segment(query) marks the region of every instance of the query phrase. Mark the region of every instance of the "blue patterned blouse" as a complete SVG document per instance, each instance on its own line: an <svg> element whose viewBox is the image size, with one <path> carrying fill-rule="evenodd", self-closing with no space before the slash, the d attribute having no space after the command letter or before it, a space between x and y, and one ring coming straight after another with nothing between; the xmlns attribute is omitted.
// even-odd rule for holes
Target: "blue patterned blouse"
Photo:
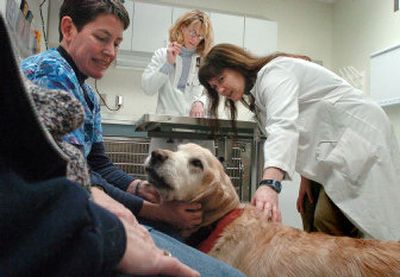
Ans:
<svg viewBox="0 0 400 277"><path fill-rule="evenodd" d="M83 105L85 113L84 124L80 127L64 137L65 140L71 144L78 145L83 149L86 158L90 152L92 144L103 141L102 132L100 108L98 100L92 87L84 82L80 83L74 70L64 57L54 48L36 55L29 57L22 61L21 66L24 73L31 81L39 86L51 89L61 89L73 94ZM86 92L86 99L90 101L89 106L85 98L85 94L84 89Z"/></svg>

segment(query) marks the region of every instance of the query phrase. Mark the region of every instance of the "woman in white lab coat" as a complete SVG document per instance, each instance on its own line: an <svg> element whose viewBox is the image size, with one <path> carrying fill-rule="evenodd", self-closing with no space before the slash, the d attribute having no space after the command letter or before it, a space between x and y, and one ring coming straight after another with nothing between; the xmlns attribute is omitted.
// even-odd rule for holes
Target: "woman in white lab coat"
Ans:
<svg viewBox="0 0 400 277"><path fill-rule="evenodd" d="M318 222L326 221L328 227L332 217L338 230L345 225L352 224L359 232L339 233L324 229L323 231L331 234L370 237L379 239L400 240L400 218L398 214L400 207L400 153L398 144L389 120L384 111L372 100L337 75L321 66L304 59L304 57L280 53L264 57L256 57L233 45L223 44L214 47L205 58L199 72L199 80L206 87L211 103L211 113L216 114L220 96L224 96L233 116L236 114L235 102L240 101L250 108L255 114L267 138L264 147L264 165L263 178L251 202L272 221L280 221L281 217L278 205L278 194L281 188L279 183L285 179L291 179L296 170L302 177L299 199L300 206L312 184L319 183L322 187L319 197L312 200L325 212L319 214Z"/></svg>
<svg viewBox="0 0 400 277"><path fill-rule="evenodd" d="M206 116L207 97L204 93L204 88L200 84L198 80L198 69L200 64L200 60L209 50L213 42L213 33L211 23L209 17L203 12L199 10L193 10L182 15L169 30L169 43L167 47L156 50L149 64L144 71L142 78L142 88L145 93L149 95L153 95L158 93L158 99L156 113L163 115L201 117ZM150 152L157 148L164 148L176 150L177 145L186 142L186 140L170 138L152 138L150 148ZM214 144L209 141L196 141L196 143L201 144L212 150Z"/></svg>

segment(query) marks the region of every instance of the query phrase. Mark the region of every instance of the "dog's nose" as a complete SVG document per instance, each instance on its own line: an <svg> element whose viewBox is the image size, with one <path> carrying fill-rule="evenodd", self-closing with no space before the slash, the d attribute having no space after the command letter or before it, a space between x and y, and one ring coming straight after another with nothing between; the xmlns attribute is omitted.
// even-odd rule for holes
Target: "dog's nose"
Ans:
<svg viewBox="0 0 400 277"><path fill-rule="evenodd" d="M159 162L160 163L161 163L168 159L168 156L160 150L155 150L151 152L151 160L155 163Z"/></svg>

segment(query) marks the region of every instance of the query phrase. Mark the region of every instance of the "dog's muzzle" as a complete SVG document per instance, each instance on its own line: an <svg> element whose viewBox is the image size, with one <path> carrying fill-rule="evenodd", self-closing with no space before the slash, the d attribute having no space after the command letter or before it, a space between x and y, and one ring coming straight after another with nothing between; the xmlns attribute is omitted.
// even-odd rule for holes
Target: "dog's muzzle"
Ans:
<svg viewBox="0 0 400 277"><path fill-rule="evenodd" d="M171 187L164 179L163 177L158 174L158 171L161 166L168 158L167 154L165 153L161 150L155 150L151 152L151 155L145 166L145 170L148 176L148 181L152 184L159 188L170 189Z"/></svg>
<svg viewBox="0 0 400 277"><path fill-rule="evenodd" d="M166 153L163 151L158 149L151 152L151 156L149 164L155 166L155 165L159 165L161 164L168 159L168 157Z"/></svg>

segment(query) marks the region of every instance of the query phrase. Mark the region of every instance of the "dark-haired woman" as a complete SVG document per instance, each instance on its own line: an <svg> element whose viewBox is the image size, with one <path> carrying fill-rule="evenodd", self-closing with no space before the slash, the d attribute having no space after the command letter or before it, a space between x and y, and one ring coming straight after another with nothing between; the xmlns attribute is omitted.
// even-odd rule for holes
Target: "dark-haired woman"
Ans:
<svg viewBox="0 0 400 277"><path fill-rule="evenodd" d="M316 206L312 212L313 226L316 230L336 235L394 240L400 240L400 221L396 211L400 209L400 187L399 183L400 161L399 147L390 122L384 111L372 100L334 73L319 65L309 61L306 57L280 53L262 57L256 57L238 47L227 44L221 44L214 47L205 58L199 72L199 81L206 87L211 103L211 111L215 116L222 95L231 110L233 121L237 112L235 102L242 102L254 112L267 138L264 147L264 159L262 180L251 202L272 221L280 221L281 217L278 202L278 194L281 189L281 181L291 178L296 170L302 177L298 202L298 209L302 211L304 202L312 201ZM315 192L313 197L311 191L312 187Z"/></svg>

